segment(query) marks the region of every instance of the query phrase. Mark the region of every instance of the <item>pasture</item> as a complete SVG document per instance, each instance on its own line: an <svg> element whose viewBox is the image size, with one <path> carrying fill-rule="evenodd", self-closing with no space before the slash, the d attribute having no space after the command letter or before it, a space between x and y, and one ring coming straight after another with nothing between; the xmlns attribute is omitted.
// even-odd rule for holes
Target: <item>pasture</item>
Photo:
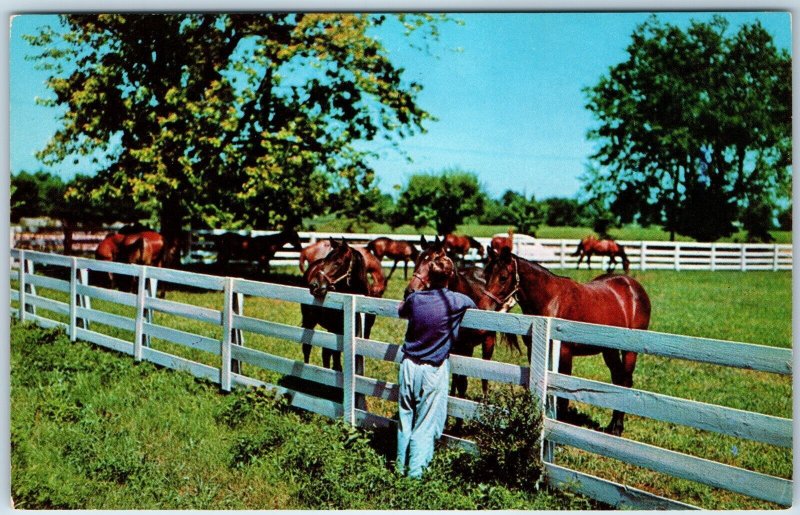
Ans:
<svg viewBox="0 0 800 515"><path fill-rule="evenodd" d="M781 272L654 272L633 272L647 289L653 304L652 330L787 347L791 345L791 274ZM791 378L772 378L765 374L647 356L640 358L634 377L634 386L641 389L785 417L791 417ZM687 453L712 457L716 460L783 477L791 477L791 451L715 435L682 427L664 431L664 425L630 416L625 437ZM602 459L573 450L556 452L557 462L623 483L665 495L671 494L703 507L718 509L771 506L737 496ZM290 325L299 325L300 314L296 304L259 298L246 298L243 312ZM300 346L278 339L246 334L245 344L249 347L268 349L272 353L301 360ZM167 298L218 309L222 306L222 295L196 292L185 289L167 291ZM157 313L156 323L217 338L218 328ZM608 372L600 356L575 359L575 375L606 381ZM380 317L373 330L373 338L400 343L405 327L404 322ZM396 376L396 367L391 363L366 361L371 375L391 380ZM609 413L578 404L577 410L587 418L586 425L606 425ZM152 345L201 362L209 359L198 353L154 339ZM494 355L497 360L521 364L526 362L525 356L514 352L501 344ZM406 282L396 275L389 283L385 297L399 299ZM391 418L395 410L392 403L371 400L371 409ZM560 272L586 281L598 273L583 270ZM299 277L293 269L287 269L277 278L282 282L295 283ZM280 383L280 376L260 371L265 381ZM470 385L470 396L477 398L480 386L474 380ZM110 304L107 310L124 312L125 308ZM313 362L320 363L319 350L311 356ZM108 335L120 330L108 328Z"/></svg>

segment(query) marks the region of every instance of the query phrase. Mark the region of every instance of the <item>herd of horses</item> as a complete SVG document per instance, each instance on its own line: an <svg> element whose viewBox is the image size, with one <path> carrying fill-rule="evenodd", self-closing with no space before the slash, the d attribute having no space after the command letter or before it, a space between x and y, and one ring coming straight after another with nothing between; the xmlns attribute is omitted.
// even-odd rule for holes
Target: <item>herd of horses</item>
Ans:
<svg viewBox="0 0 800 515"><path fill-rule="evenodd" d="M229 232L217 238L218 264L228 264L231 259L243 259L257 262L260 271L269 273L269 260L287 244L300 251L299 267L309 293L321 301L330 291L382 298L388 280L402 260L406 280L409 261L415 267L404 296L429 287L428 273L432 265L448 259L454 264L454 271L447 288L468 295L481 310L507 311L518 303L523 313L635 329L648 329L651 307L648 296L641 284L629 275L629 261L622 247L611 241L589 237L581 241L574 255L586 257L588 267L593 254L610 256L612 266L618 256L623 263L624 274L616 274L611 270L585 283L556 275L538 263L521 258L513 252L513 232L506 236L496 236L485 249L474 237L451 235L429 241L422 236L418 248L409 242L382 237L371 241L365 246L355 246L333 238L302 247L296 231L288 230L268 236L248 237ZM95 258L155 266L173 266L178 245L143 227L129 227L106 236L97 249ZM631 388L637 353L562 341L558 363L558 373L570 375L574 357L601 354L610 371L613 384ZM301 304L302 327L310 331L318 325L330 332L342 334L344 322L340 311L316 305ZM481 346L482 359L492 359L497 336L493 331L464 329L451 352L456 355L472 356L475 347ZM342 370L340 352L322 348L323 367ZM356 317L357 331L368 339L375 320L375 314L365 314L364 318ZM620 436L624 428L624 413L615 410L606 431ZM464 398L467 388L467 377L454 374L450 393ZM471 249L476 249L484 264L483 268L465 265L463 258ZM568 417L568 399L558 398L556 415L562 420ZM395 261L389 276L384 277L380 261L385 258ZM303 360L309 364L312 345L303 343ZM509 344L520 350L516 335L503 335ZM529 359L531 354L531 336L522 336ZM483 396L488 392L488 383L482 380Z"/></svg>

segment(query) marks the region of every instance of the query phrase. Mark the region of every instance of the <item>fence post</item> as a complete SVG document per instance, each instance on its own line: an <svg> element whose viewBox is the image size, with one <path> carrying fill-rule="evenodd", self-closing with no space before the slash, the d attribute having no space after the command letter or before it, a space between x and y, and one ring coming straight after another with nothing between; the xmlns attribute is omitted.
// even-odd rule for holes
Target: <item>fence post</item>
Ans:
<svg viewBox="0 0 800 515"><path fill-rule="evenodd" d="M144 335L143 326L145 319L145 298L147 286L146 283L146 275L147 266L142 266L139 271L137 290L137 297L136 310L134 344L133 347L135 361L141 361L143 357L142 347L144 343Z"/></svg>
<svg viewBox="0 0 800 515"><path fill-rule="evenodd" d="M741 244L740 245L740 259L741 271L746 271L746 248L744 243L743 243Z"/></svg>
<svg viewBox="0 0 800 515"><path fill-rule="evenodd" d="M350 425L355 425L355 343L356 315L355 296L350 295L346 295L343 304L343 338L342 361L343 409L343 417L346 423Z"/></svg>
<svg viewBox="0 0 800 515"><path fill-rule="evenodd" d="M716 271L716 243L712 243L711 246L711 256L710 261L711 259L710 267L711 265L711 271Z"/></svg>
<svg viewBox="0 0 800 515"><path fill-rule="evenodd" d="M233 279L227 276L224 286L224 301L222 321L223 327L221 345L221 368L220 381L221 389L227 392L231 390L232 358L231 360L232 350L231 346L232 340L233 302L234 295L233 292Z"/></svg>
<svg viewBox="0 0 800 515"><path fill-rule="evenodd" d="M676 242L675 244L674 255L674 267L675 271L680 271L681 269L680 262L681 256L680 249L681 251L680 243Z"/></svg>
<svg viewBox="0 0 800 515"><path fill-rule="evenodd" d="M79 284L85 285L89 285L89 273L88 269L82 268L78 270L78 278ZM84 308L91 309L91 297L84 295L79 295L78 297L79 305ZM89 329L89 320L81 318L80 321L80 326L84 329Z"/></svg>
<svg viewBox="0 0 800 515"><path fill-rule="evenodd" d="M75 342L76 340L77 316L77 261L75 257L71 257L70 262L70 290L69 313L69 331L70 341Z"/></svg>
<svg viewBox="0 0 800 515"><path fill-rule="evenodd" d="M551 318L534 317L531 326L531 355L529 381L529 389L537 402L543 415L551 418L555 417L553 402L547 401L547 375L550 347ZM541 460L549 462L553 461L554 444L543 440L541 444Z"/></svg>
<svg viewBox="0 0 800 515"><path fill-rule="evenodd" d="M645 272L646 268L646 263L645 259L646 253L646 243L645 241L641 241L640 250L640 270Z"/></svg>
<svg viewBox="0 0 800 515"><path fill-rule="evenodd" d="M779 260L779 249L778 244L774 244L773 247L773 271L777 271L778 270Z"/></svg>
<svg viewBox="0 0 800 515"><path fill-rule="evenodd" d="M37 314L36 313L35 305L28 306L26 300L27 294L35 295L36 293L35 286L32 284L28 284L25 279L26 275L34 275L34 268L33 261L25 258L25 251L21 249L20 254L19 281L19 315L20 321L25 321L25 313Z"/></svg>
<svg viewBox="0 0 800 515"><path fill-rule="evenodd" d="M238 293L232 293L231 304L231 328L234 315L243 315L244 311L244 294ZM231 336L231 344L242 346L244 346L244 337L240 329L233 329ZM231 373L242 374L242 364L239 360L231 359Z"/></svg>
<svg viewBox="0 0 800 515"><path fill-rule="evenodd" d="M561 268L566 268L566 241L562 239L560 243L560 260Z"/></svg>

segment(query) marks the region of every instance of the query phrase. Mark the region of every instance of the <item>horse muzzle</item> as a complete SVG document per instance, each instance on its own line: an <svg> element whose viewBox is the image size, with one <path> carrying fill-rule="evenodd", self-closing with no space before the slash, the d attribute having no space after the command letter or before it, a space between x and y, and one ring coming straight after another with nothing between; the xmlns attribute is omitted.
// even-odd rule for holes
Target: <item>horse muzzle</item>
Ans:
<svg viewBox="0 0 800 515"><path fill-rule="evenodd" d="M316 298L320 299L324 298L327 294L329 290L329 284L313 281L309 285L309 292Z"/></svg>

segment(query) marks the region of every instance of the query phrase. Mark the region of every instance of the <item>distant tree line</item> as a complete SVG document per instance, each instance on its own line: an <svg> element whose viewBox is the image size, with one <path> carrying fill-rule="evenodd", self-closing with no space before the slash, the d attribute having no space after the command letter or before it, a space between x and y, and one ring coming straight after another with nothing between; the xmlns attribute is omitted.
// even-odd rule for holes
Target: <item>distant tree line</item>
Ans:
<svg viewBox="0 0 800 515"><path fill-rule="evenodd" d="M317 211L315 215L333 215L350 221L350 230L365 230L369 223L384 222L395 228L408 224L418 229L433 228L440 234L452 233L462 222L513 227L516 232L534 235L540 226L577 226L590 227L602 234L614 226L613 215L607 210L599 208L596 202L585 203L573 198L556 197L538 200L533 196L508 189L496 199L487 193L475 174L452 169L439 173L413 174L402 188L396 201L391 195L373 188L363 196L352 196L332 191L325 208ZM82 175L65 182L58 176L42 171L32 173L23 171L11 176L11 223L19 223L22 218L47 217L57 220L68 229L96 229L116 222L129 223L140 221L157 227L159 211L138 203L130 195L109 199L100 197L65 195L70 188L85 190L98 179ZM200 223L193 228L234 228L229 226L213 226ZM254 228L265 229L272 227L247 225Z"/></svg>

